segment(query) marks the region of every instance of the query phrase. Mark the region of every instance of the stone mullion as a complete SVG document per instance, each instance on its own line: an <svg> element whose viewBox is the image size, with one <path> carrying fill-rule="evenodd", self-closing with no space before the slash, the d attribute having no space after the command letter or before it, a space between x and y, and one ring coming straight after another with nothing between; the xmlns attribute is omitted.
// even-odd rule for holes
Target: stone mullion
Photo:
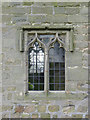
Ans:
<svg viewBox="0 0 90 120"><path fill-rule="evenodd" d="M44 78L44 90L47 97L49 89L48 87L49 75L49 58L48 54L49 56L48 51L48 47L45 47L45 65Z"/></svg>

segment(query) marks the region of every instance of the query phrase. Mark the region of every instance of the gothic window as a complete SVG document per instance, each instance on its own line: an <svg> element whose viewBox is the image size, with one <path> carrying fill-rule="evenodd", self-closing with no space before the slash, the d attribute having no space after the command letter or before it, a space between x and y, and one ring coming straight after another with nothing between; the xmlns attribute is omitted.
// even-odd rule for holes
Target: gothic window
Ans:
<svg viewBox="0 0 90 120"><path fill-rule="evenodd" d="M58 33L52 33L54 34L46 33L48 34L33 33L33 38L31 34L28 38L28 43L27 41L28 47L27 51L28 55L28 91L60 91L65 90L65 54L64 43L62 39L60 37Z"/></svg>

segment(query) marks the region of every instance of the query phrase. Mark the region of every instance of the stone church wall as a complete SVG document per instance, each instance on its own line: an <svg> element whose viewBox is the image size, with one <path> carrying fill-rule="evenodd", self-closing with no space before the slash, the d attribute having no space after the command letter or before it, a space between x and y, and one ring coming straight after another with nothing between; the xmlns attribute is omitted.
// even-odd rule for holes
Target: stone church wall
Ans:
<svg viewBox="0 0 90 120"><path fill-rule="evenodd" d="M76 2L68 3L70 2L65 3L55 2L48 3L22 2L3 2L2 5L2 57L3 61L2 88L2 117L5 118L87 118L88 116L88 3L82 3ZM68 51L66 60L67 64L66 68L67 70L66 77L67 75L67 83L68 87L66 92L55 98L54 96L50 97L45 97L44 99L42 96L38 97L39 98L35 97L31 98L29 95L25 95L24 91L25 81L25 72L26 74L24 67L24 53L20 51L19 47L20 47L19 43L20 37L20 27L24 26L28 27L29 26L35 27L42 26L49 26L53 27L54 26L73 26L74 30L74 50L73 52L69 52Z"/></svg>

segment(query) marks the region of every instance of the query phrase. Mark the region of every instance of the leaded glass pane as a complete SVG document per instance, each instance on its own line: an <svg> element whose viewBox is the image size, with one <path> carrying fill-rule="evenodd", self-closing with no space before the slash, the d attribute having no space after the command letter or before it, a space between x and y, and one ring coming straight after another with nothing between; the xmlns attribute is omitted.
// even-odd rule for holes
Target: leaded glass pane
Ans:
<svg viewBox="0 0 90 120"><path fill-rule="evenodd" d="M38 42L36 42L35 41L34 46L33 48L29 48L28 53L28 90L37 91L38 90L39 91L44 90L44 52L43 48L40 48Z"/></svg>
<svg viewBox="0 0 90 120"><path fill-rule="evenodd" d="M49 51L49 89L52 91L56 91L54 90L58 91L61 90L65 90L65 52L64 48L60 48L60 45L57 41L54 45L54 48L51 48Z"/></svg>

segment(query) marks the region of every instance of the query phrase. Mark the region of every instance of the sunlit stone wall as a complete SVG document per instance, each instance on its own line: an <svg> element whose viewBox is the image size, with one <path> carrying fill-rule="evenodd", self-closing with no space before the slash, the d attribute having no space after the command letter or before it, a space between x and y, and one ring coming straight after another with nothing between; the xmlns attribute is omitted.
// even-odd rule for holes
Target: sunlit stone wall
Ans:
<svg viewBox="0 0 90 120"><path fill-rule="evenodd" d="M61 3L53 2L49 3L19 2L7 2L3 2L2 5L2 49L2 54L0 57L2 56L3 61L2 88L2 117L5 118L87 118L88 116L88 3L81 3L77 2L67 3ZM74 51L72 52L68 51L66 60L67 66L66 65L67 73L66 72L67 80L67 87L67 91L59 96L55 98L54 97L54 96L49 97L45 97L39 96L38 98L36 97L31 98L29 95L24 94L25 79L24 58L24 53L20 51L19 46L20 34L20 27L23 26L29 26L29 25L33 27L34 26L59 26L57 25L66 26L73 26L74 30Z"/></svg>

